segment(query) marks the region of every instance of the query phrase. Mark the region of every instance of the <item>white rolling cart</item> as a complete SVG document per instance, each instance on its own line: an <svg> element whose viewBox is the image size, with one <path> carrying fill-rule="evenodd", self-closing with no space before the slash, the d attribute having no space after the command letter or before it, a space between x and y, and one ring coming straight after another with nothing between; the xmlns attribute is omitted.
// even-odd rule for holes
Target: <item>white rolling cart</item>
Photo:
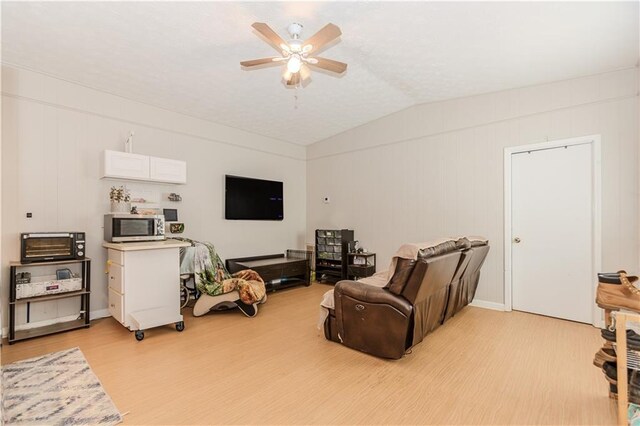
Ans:
<svg viewBox="0 0 640 426"><path fill-rule="evenodd" d="M144 331L148 329L174 323L177 331L184 331L183 317L180 313L180 263L179 248L191 246L189 243L169 239L163 241L120 243L102 243L108 251L107 271L109 286L109 310L112 316L124 326L135 332L136 340L144 340Z"/></svg>

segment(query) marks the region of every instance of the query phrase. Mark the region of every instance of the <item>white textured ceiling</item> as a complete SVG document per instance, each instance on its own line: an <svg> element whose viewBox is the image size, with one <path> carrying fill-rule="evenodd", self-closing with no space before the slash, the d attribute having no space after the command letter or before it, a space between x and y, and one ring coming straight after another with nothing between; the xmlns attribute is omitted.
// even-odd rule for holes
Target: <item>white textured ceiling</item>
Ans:
<svg viewBox="0 0 640 426"><path fill-rule="evenodd" d="M550 2L536 3L514 2L392 2L282 2L278 3L220 2L2 2L2 62L33 69L143 102L294 143L309 144L415 104L529 85L633 66L638 60L638 2ZM252 32L250 25L255 21L266 22L284 37L288 23L303 23L306 38L330 21L342 28L341 41L321 55L348 63L350 68L341 79L314 71L312 84L298 91L298 109L294 109L294 90L284 88L280 81L280 68L241 71L238 61L275 55L273 49Z"/></svg>

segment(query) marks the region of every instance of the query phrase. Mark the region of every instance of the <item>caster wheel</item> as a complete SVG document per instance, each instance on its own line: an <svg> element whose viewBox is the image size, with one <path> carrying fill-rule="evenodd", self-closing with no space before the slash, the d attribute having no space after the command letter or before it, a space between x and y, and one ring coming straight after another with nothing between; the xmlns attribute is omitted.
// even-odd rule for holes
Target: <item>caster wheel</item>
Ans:
<svg viewBox="0 0 640 426"><path fill-rule="evenodd" d="M144 339L144 331L140 330L136 330L138 331L135 331L135 336L136 340L141 341Z"/></svg>
<svg viewBox="0 0 640 426"><path fill-rule="evenodd" d="M182 321L175 323L176 330L179 332L181 332L185 329L184 322Z"/></svg>

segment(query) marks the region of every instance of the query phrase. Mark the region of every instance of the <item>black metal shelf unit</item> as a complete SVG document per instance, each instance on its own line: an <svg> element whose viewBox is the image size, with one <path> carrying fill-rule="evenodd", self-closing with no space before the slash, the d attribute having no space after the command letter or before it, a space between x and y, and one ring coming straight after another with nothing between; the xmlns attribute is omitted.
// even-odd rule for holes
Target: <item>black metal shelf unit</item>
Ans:
<svg viewBox="0 0 640 426"><path fill-rule="evenodd" d="M90 326L90 296L91 288L90 284L91 262L89 258L76 260L55 262L36 262L23 264L19 262L10 262L10 269L9 319L9 334L8 343L12 344L17 341L80 328L86 328ZM78 290L52 294L35 296L31 297L17 298L17 287L16 273L20 270L45 266L74 264L75 263L81 264L81 270L82 288ZM16 330L16 305L21 304L27 304L61 299L72 297L80 297L80 310L78 318L74 320L52 324L35 328L20 330Z"/></svg>
<svg viewBox="0 0 640 426"><path fill-rule="evenodd" d="M343 279L347 279L347 254L352 250L354 241L354 231L346 229L336 230L323 230L317 229L315 235L315 264L316 280L327 282L336 282Z"/></svg>

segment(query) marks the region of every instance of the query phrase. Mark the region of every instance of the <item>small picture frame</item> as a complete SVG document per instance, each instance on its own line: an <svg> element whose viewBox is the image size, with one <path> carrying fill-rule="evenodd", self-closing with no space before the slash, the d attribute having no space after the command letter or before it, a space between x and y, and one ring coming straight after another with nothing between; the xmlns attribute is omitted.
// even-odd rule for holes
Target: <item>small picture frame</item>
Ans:
<svg viewBox="0 0 640 426"><path fill-rule="evenodd" d="M176 209L163 209L163 213L165 220L165 222L177 222L178 220L178 210Z"/></svg>
<svg viewBox="0 0 640 426"><path fill-rule="evenodd" d="M172 223L170 223L169 226L170 231L172 234L176 234L183 233L184 231L184 223L176 222Z"/></svg>

